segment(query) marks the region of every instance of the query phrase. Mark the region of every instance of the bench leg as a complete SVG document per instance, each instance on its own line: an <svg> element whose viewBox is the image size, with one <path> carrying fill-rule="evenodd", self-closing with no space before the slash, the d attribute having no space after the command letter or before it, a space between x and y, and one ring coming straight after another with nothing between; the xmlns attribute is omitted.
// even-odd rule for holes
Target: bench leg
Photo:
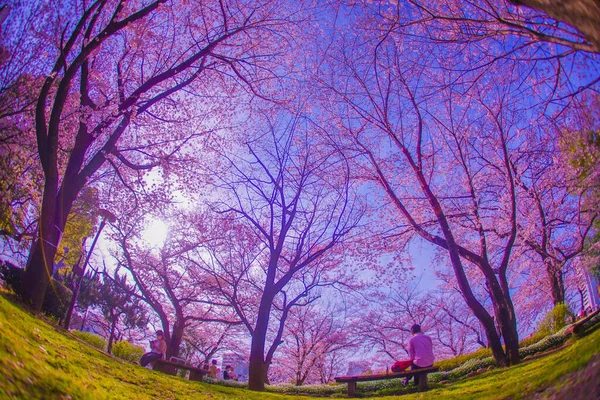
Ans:
<svg viewBox="0 0 600 400"><path fill-rule="evenodd" d="M355 382L348 382L348 395L349 397L353 397L356 395L356 391L357 383Z"/></svg>
<svg viewBox="0 0 600 400"><path fill-rule="evenodd" d="M428 389L427 374L423 374L419 375L419 391L425 391Z"/></svg>
<svg viewBox="0 0 600 400"><path fill-rule="evenodd" d="M178 370L174 367L170 365L165 365L160 363L156 363L156 367L154 369L161 372L171 375L176 375L177 371Z"/></svg>
<svg viewBox="0 0 600 400"><path fill-rule="evenodd" d="M203 375L201 372L190 370L189 380L198 381L202 381L202 377Z"/></svg>

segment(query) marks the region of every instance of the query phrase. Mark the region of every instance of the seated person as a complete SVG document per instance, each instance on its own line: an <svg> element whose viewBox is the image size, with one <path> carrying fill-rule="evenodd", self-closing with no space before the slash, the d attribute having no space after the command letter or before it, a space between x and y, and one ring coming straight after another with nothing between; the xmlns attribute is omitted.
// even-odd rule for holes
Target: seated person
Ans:
<svg viewBox="0 0 600 400"><path fill-rule="evenodd" d="M237 375L235 375L233 367L229 365L227 365L223 374L223 379L226 380L238 380Z"/></svg>
<svg viewBox="0 0 600 400"><path fill-rule="evenodd" d="M140 360L139 364L144 367L150 363L153 367L155 361L159 359L164 359L165 357L167 347L163 332L159 329L156 333L158 339L150 341L151 351L143 355Z"/></svg>
<svg viewBox="0 0 600 400"><path fill-rule="evenodd" d="M219 370L216 365L217 365L217 360L213 358L212 363L208 369L208 376L209 376L214 379L217 379L217 375L219 371Z"/></svg>
<svg viewBox="0 0 600 400"><path fill-rule="evenodd" d="M434 359L432 339L421 331L420 325L414 324L411 328L412 337L409 341L408 345L409 349L409 354L411 362L411 371L414 371L423 368L433 367ZM414 377L415 385L419 385L419 377L415 375ZM412 377L408 377L403 382L405 386Z"/></svg>

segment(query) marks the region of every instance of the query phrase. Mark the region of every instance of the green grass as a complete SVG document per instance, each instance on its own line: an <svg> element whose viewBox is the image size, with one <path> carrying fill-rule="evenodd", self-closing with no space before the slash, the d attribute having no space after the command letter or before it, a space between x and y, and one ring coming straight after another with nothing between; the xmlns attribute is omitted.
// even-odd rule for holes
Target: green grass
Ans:
<svg viewBox="0 0 600 400"><path fill-rule="evenodd" d="M294 398L275 394L257 393L246 390L184 380L148 370L137 365L115 359L71 337L29 314L0 295L0 398L35 399L64 399L67 395L74 399L264 399Z"/></svg>
<svg viewBox="0 0 600 400"><path fill-rule="evenodd" d="M242 389L206 383L194 382L148 370L137 365L112 358L29 314L17 305L0 296L0 398L24 398L65 399L69 396L73 399L237 399L314 399L291 394L257 393ZM376 386L368 387L376 392L366 395L385 394L404 394L401 398L406 400L419 399L520 399L548 386L564 385L564 375L585 366L592 356L600 352L600 328L589 335L550 355L506 369L496 369L474 377L444 384L431 384L432 389L425 393L410 393L405 389L390 388L378 391Z"/></svg>

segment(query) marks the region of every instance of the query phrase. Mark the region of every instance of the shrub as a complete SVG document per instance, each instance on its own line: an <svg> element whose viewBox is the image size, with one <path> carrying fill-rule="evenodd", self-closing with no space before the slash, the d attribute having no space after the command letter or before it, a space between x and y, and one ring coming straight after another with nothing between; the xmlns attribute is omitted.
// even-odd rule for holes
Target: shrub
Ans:
<svg viewBox="0 0 600 400"><path fill-rule="evenodd" d="M435 382L446 379L454 380L464 376L472 372L478 371L480 369L495 365L495 361L493 357L489 356L484 358L479 359L473 358L467 361L460 366L454 369L443 374L431 374L431 381Z"/></svg>
<svg viewBox="0 0 600 400"><path fill-rule="evenodd" d="M76 330L72 331L73 335L82 340L86 342L92 346L98 349L105 351L107 347L107 341L102 337L96 334Z"/></svg>
<svg viewBox="0 0 600 400"><path fill-rule="evenodd" d="M7 261L0 262L0 277L8 288L12 289L15 293L20 294L21 283L22 277L24 270L19 268Z"/></svg>
<svg viewBox="0 0 600 400"><path fill-rule="evenodd" d="M519 349L519 354L521 358L523 358L561 345L570 337L570 333L567 333L566 327L559 331L546 337L538 342L528 346Z"/></svg>
<svg viewBox="0 0 600 400"><path fill-rule="evenodd" d="M140 346L136 346L125 340L121 340L114 343L112 350L113 355L127 361L133 362L137 362L141 357L144 353L144 349Z"/></svg>
<svg viewBox="0 0 600 400"><path fill-rule="evenodd" d="M548 334L556 332L560 330L566 326L569 320L573 317L573 313L569 309L567 305L563 303L559 303L547 314L541 322L538 331L541 332L547 332Z"/></svg>
<svg viewBox="0 0 600 400"><path fill-rule="evenodd" d="M61 283L56 280L52 279L51 284L48 288L45 295L42 307L43 312L61 321L65 316L73 295L71 290Z"/></svg>
<svg viewBox="0 0 600 400"><path fill-rule="evenodd" d="M487 348L481 348L476 351L472 353L460 355L453 358L439 361L434 364L438 367L443 371L449 371L454 369L460 366L469 360L474 359L479 359L491 356L492 354L491 349Z"/></svg>
<svg viewBox="0 0 600 400"><path fill-rule="evenodd" d="M326 385L327 384L319 385L304 385L298 386L289 383L287 384L282 384L266 386L266 391L271 392L285 394L320 396L329 396L336 393L343 394L346 390L346 384Z"/></svg>
<svg viewBox="0 0 600 400"><path fill-rule="evenodd" d="M519 342L519 347L522 348L527 347L538 342L546 337L550 334L548 331L540 331L538 330L528 337Z"/></svg>
<svg viewBox="0 0 600 400"><path fill-rule="evenodd" d="M60 282L52 278L51 283L46 292L42 306L42 311L59 321L64 317L69 306L72 296L72 291ZM18 267L8 262L4 262L0 264L0 276L7 286L20 296L21 294L21 284L24 272L24 269Z"/></svg>

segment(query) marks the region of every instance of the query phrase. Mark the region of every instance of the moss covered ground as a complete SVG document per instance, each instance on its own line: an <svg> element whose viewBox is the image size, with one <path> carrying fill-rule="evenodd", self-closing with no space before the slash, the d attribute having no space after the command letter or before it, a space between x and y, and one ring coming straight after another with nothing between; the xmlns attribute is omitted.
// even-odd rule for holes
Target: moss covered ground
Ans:
<svg viewBox="0 0 600 400"><path fill-rule="evenodd" d="M258 393L242 389L207 383L191 382L181 378L168 376L109 356L76 339L71 335L35 317L4 296L0 296L0 398L35 399L153 399L299 399L318 398L318 390L311 393L311 397L285 393ZM527 398L550 387L558 387L569 392L569 380L564 378L585 367L593 356L600 353L600 328L580 339L573 341L559 351L506 369L494 369L485 373L453 382L431 384L431 391L416 394L402 388L382 388L362 395L367 398L390 398L402 395L402 399L512 399ZM332 396L341 397L339 391Z"/></svg>

